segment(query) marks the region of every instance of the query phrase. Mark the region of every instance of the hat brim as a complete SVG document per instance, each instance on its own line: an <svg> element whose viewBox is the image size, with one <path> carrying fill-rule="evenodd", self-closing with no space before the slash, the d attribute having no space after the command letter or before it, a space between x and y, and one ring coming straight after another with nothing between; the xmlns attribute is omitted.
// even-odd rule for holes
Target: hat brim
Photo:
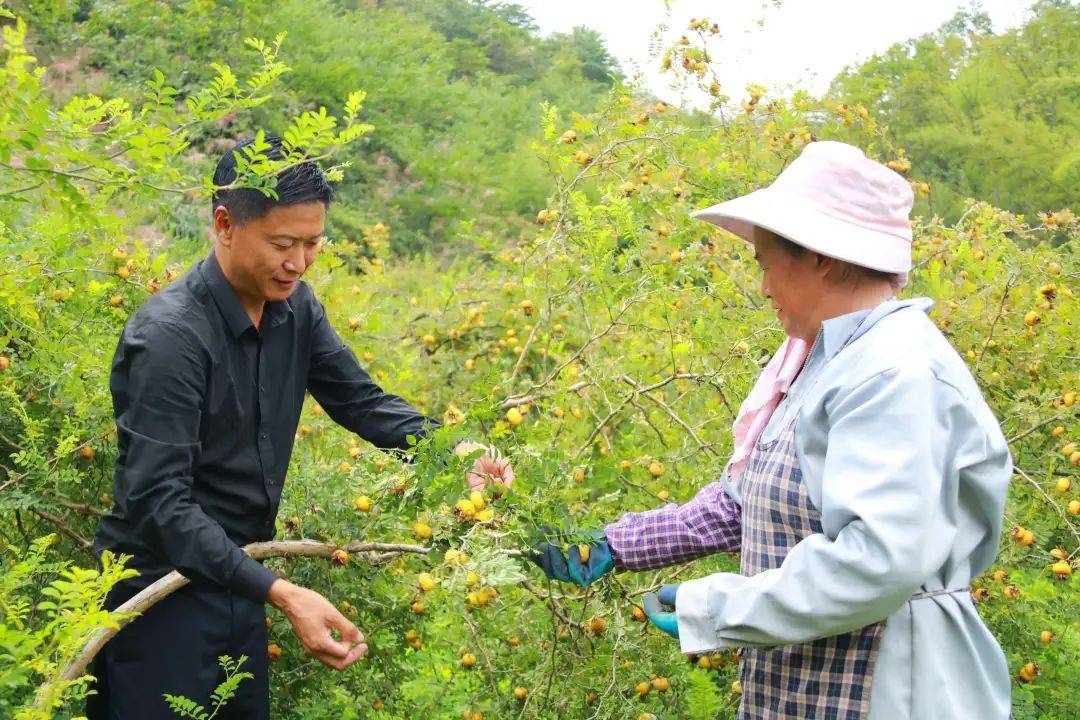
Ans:
<svg viewBox="0 0 1080 720"><path fill-rule="evenodd" d="M699 219L729 231L749 242L753 241L753 228L757 226L774 232L801 246L824 255L865 267L886 272L900 273L909 272L912 266L910 241L899 236L872 230L829 216L799 199L765 188L689 214L692 218Z"/></svg>

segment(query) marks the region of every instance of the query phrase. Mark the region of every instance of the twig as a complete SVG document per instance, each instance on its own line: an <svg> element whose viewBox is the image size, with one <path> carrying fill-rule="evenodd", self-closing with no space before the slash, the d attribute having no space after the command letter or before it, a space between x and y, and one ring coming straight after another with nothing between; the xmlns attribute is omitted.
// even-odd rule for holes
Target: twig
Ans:
<svg viewBox="0 0 1080 720"><path fill-rule="evenodd" d="M409 544L356 542L342 546L308 540L251 543L242 549L255 560L273 557L330 557L335 550L342 549L350 553L370 553L371 558L381 560L391 556L407 553L427 554L431 548ZM153 583L116 608L112 614L141 613L191 582L177 571L173 571ZM108 641L135 618L116 618L117 627L113 628L99 628L90 638L79 654L58 673L56 679L60 681L71 681L81 677L92 660Z"/></svg>

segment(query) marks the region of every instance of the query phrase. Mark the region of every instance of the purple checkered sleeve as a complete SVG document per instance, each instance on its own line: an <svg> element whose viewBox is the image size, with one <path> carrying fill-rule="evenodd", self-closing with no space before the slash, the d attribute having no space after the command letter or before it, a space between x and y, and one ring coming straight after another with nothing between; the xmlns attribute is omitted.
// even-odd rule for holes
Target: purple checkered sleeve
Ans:
<svg viewBox="0 0 1080 720"><path fill-rule="evenodd" d="M721 483L715 482L703 488L688 502L682 505L669 504L663 507L638 513L626 513L616 522L607 526L605 530L617 570L648 570L676 564L723 551L739 551L741 546L741 508L722 488Z"/></svg>

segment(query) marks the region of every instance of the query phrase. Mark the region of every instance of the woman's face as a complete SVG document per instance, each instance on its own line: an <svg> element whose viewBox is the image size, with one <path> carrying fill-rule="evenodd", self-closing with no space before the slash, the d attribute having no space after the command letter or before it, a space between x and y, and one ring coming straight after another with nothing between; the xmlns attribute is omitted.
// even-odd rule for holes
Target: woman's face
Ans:
<svg viewBox="0 0 1080 720"><path fill-rule="evenodd" d="M762 293L771 303L787 334L812 342L820 329L820 322L812 311L816 306L825 288L822 270L816 253L807 250L797 257L784 250L768 231L755 227L753 238L755 258L762 270Z"/></svg>

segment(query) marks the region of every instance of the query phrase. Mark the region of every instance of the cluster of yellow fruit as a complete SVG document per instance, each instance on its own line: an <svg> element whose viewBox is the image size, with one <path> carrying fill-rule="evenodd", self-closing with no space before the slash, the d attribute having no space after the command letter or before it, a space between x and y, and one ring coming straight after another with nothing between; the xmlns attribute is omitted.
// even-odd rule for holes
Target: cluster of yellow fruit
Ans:
<svg viewBox="0 0 1080 720"><path fill-rule="evenodd" d="M486 505L487 503L482 493L478 491L471 491L468 497L460 500L455 504L454 513L463 520L481 523L491 523L494 519L494 510Z"/></svg>
<svg viewBox="0 0 1080 720"><path fill-rule="evenodd" d="M1035 542L1035 537L1033 532L1019 525L1015 525L1010 528L1010 537L1015 541L1022 545L1029 546Z"/></svg>
<svg viewBox="0 0 1080 720"><path fill-rule="evenodd" d="M668 678L653 674L650 681L642 681L636 685L633 692L643 699L645 698L653 691L664 693L670 689L670 682Z"/></svg>

